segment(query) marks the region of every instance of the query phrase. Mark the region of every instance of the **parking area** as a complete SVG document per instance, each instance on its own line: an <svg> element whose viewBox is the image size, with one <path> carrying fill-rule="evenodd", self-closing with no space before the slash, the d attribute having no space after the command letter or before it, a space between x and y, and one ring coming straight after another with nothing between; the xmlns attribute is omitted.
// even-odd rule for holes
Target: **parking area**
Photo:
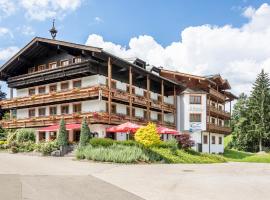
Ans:
<svg viewBox="0 0 270 200"><path fill-rule="evenodd" d="M24 199L48 199L52 200L87 199L148 199L155 200L186 199L215 200L240 199L251 200L255 199L266 200L270 199L269 187L270 183L270 164L243 163L232 163L218 164L196 165L185 164L177 165L158 164L146 165L124 165L97 163L82 161L75 161L68 157L60 158L31 156L27 155L17 154L0 153L0 189L1 199L9 200Z"/></svg>

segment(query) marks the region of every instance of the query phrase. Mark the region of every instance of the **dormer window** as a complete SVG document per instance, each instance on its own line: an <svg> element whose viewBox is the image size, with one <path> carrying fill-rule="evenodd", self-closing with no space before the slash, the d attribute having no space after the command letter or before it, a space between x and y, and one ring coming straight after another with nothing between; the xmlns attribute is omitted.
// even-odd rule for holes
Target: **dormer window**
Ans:
<svg viewBox="0 0 270 200"><path fill-rule="evenodd" d="M74 58L73 59L73 63L78 63L82 62L82 61L81 57L76 57Z"/></svg>
<svg viewBox="0 0 270 200"><path fill-rule="evenodd" d="M69 65L69 60L62 60L61 62L61 66L64 67Z"/></svg>
<svg viewBox="0 0 270 200"><path fill-rule="evenodd" d="M54 62L49 64L49 69L53 69L57 68L57 62Z"/></svg>
<svg viewBox="0 0 270 200"><path fill-rule="evenodd" d="M39 65L38 67L38 71L42 71L46 69L46 65L45 64L43 65Z"/></svg>

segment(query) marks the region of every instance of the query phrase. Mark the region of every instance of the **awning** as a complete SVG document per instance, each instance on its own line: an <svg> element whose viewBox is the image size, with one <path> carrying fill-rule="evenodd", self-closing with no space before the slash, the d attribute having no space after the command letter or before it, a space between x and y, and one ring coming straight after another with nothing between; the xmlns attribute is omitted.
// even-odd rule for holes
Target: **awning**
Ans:
<svg viewBox="0 0 270 200"><path fill-rule="evenodd" d="M157 127L157 132L160 134L169 134L178 135L179 133L177 130L171 129L164 127L161 126Z"/></svg>
<svg viewBox="0 0 270 200"><path fill-rule="evenodd" d="M42 132L49 131L49 132L58 131L59 129L59 125L52 125L50 126L41 128L36 131ZM66 130L71 130L80 129L81 127L81 125L79 124L66 124Z"/></svg>
<svg viewBox="0 0 270 200"><path fill-rule="evenodd" d="M124 133L131 132L135 132L142 126L129 122L125 122L127 123L124 123L120 125L111 127L106 129L107 132L126 132Z"/></svg>

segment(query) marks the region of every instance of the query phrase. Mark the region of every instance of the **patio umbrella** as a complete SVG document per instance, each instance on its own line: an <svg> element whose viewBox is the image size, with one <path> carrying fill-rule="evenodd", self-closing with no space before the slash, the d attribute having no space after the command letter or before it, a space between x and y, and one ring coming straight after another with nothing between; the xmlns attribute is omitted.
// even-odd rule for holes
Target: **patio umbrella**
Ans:
<svg viewBox="0 0 270 200"><path fill-rule="evenodd" d="M160 134L170 134L177 135L180 133L176 130L172 129L170 129L166 127L159 126L158 128L157 126L157 132Z"/></svg>
<svg viewBox="0 0 270 200"><path fill-rule="evenodd" d="M129 122L125 122L127 123L124 123L120 125L111 127L106 129L107 132L125 132L129 133L131 132L135 132L142 126Z"/></svg>

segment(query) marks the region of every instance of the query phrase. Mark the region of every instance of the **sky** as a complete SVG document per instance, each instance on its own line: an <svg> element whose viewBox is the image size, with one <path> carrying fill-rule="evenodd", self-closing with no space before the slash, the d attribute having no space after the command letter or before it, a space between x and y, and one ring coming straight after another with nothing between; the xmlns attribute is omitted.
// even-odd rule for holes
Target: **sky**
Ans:
<svg viewBox="0 0 270 200"><path fill-rule="evenodd" d="M270 73L270 1L250 0L170 0L166 1L162 0L64 0L0 0L0 66L36 36L50 38L49 30L52 23L52 19L56 18L57 39L88 45L101 47L105 50L124 58L131 57L138 57L144 60L149 64L183 72L199 75L220 74L230 82L234 93L239 94L243 92L249 93L257 74L263 69ZM4 91L8 92L6 85L2 81L1 85Z"/></svg>

